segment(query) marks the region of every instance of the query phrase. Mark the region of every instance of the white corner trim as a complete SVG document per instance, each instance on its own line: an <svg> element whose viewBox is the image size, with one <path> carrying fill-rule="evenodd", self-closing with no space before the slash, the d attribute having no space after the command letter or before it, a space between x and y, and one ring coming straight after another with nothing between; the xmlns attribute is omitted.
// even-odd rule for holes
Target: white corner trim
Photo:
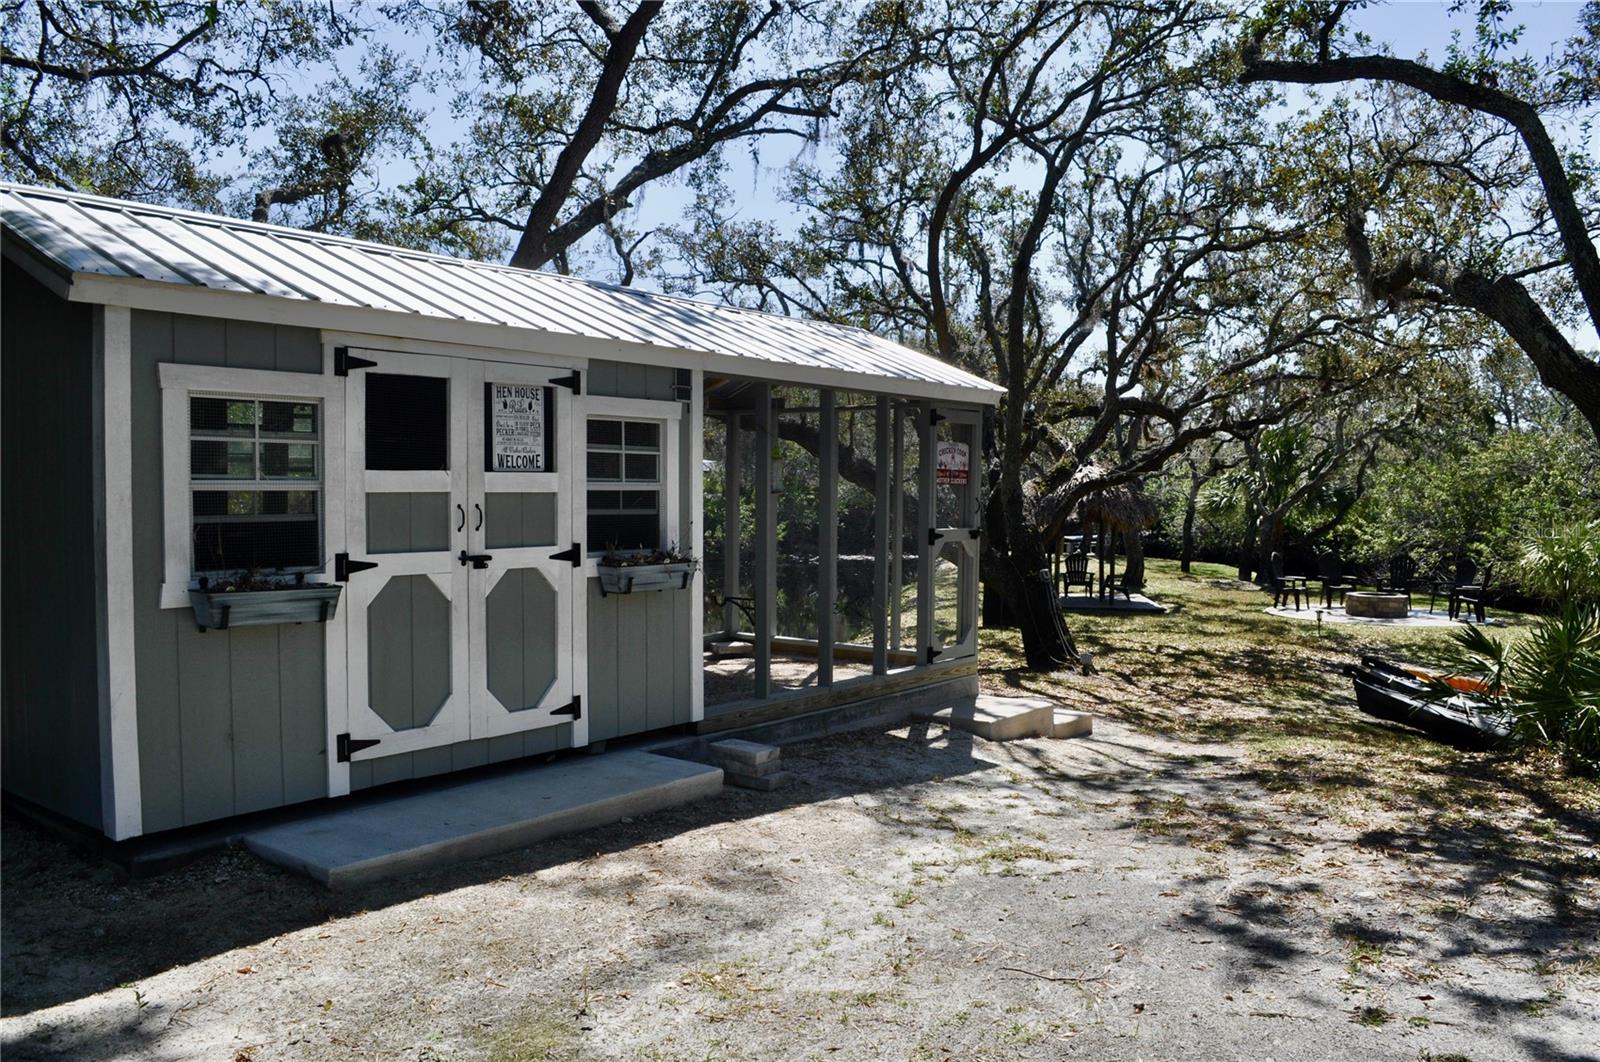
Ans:
<svg viewBox="0 0 1600 1062"><path fill-rule="evenodd" d="M690 659L686 662L690 669L690 721L700 722L704 717L704 580L705 576L704 525L704 387L704 373L698 368L691 372L691 397L687 427L688 441L685 464L687 468L688 512L691 523L687 531L685 545L700 562L696 567L691 588L690 631Z"/></svg>
<svg viewBox="0 0 1600 1062"><path fill-rule="evenodd" d="M122 840L142 834L142 800L139 764L132 539L132 407L131 312L127 307L107 306L102 309L103 420L104 552L106 626L105 637L107 692L102 732L108 746L101 754L109 757L111 786L103 801L106 811L105 832L114 840Z"/></svg>

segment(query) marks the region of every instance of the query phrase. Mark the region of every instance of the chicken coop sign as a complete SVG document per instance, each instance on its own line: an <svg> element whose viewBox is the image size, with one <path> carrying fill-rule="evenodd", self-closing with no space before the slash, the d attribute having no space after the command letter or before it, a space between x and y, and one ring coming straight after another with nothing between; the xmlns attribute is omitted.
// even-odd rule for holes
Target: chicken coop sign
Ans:
<svg viewBox="0 0 1600 1062"><path fill-rule="evenodd" d="M498 472L546 472L546 388L538 385L490 384L491 449L492 453L491 470Z"/></svg>
<svg viewBox="0 0 1600 1062"><path fill-rule="evenodd" d="M938 485L964 486L968 483L969 471L969 450L967 442L949 441L940 441L937 446L936 465L936 481Z"/></svg>

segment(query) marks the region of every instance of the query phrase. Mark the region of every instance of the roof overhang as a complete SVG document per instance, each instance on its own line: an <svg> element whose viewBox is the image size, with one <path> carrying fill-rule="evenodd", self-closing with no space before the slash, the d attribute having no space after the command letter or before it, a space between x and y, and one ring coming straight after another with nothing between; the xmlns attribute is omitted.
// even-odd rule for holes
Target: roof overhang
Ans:
<svg viewBox="0 0 1600 1062"><path fill-rule="evenodd" d="M605 339L507 325L445 319L387 310L78 272L71 275L65 296L72 301L208 317L244 320L374 336L386 336L568 358L610 360L700 370L721 375L753 377L777 383L850 390L973 405L997 405L1002 392L832 368L790 364L630 341ZM26 240L7 240L8 249L13 242L28 245ZM30 273L47 268L40 262Z"/></svg>

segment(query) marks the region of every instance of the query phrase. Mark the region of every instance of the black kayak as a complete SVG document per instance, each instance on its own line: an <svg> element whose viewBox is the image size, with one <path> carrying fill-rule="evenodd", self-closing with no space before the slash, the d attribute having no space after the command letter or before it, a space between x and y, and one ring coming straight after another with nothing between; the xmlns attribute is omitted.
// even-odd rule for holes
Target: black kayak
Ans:
<svg viewBox="0 0 1600 1062"><path fill-rule="evenodd" d="M1498 747L1509 741L1511 731L1509 719L1504 713L1482 710L1475 698L1459 695L1445 699L1438 697L1430 687L1406 671L1381 662L1364 660L1362 665L1351 669L1358 707L1369 715L1414 727L1437 739L1456 746L1479 749Z"/></svg>

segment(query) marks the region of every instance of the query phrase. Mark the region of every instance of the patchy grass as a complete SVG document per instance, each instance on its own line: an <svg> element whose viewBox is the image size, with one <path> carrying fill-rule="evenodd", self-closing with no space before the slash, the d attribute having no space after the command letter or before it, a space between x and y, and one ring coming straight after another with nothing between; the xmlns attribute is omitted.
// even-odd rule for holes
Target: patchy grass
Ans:
<svg viewBox="0 0 1600 1062"><path fill-rule="evenodd" d="M1344 668L1370 653L1427 662L1449 638L1448 628L1389 629L1290 621L1264 614L1270 599L1220 565L1198 564L1186 575L1173 561L1151 560L1147 592L1172 610L1166 615L1068 614L1079 647L1094 655L1098 675L1038 674L1025 670L1017 631L984 630L982 684L988 693L1038 695L1198 745L1197 764L1205 762L1207 744L1242 752L1237 774L1262 785L1281 810L1327 818L1352 827L1368 826L1358 843L1384 850L1436 842L1441 827L1459 840L1500 856L1507 864L1563 874L1593 874L1595 863L1584 842L1600 819L1600 788L1590 779L1572 775L1549 753L1464 752L1358 713ZM1154 837L1176 836L1209 853L1258 844L1252 829L1274 826L1267 808L1190 807L1181 799L1149 792L1134 803L1134 827ZM1512 637L1524 636L1530 621L1524 615L1491 610ZM1454 906L1452 897L1439 897L1441 915Z"/></svg>
<svg viewBox="0 0 1600 1062"><path fill-rule="evenodd" d="M1394 1019L1394 1015L1384 1008L1376 1006L1361 1006L1353 1013L1352 1020L1361 1025L1373 1028L1380 1028L1388 1024Z"/></svg>

